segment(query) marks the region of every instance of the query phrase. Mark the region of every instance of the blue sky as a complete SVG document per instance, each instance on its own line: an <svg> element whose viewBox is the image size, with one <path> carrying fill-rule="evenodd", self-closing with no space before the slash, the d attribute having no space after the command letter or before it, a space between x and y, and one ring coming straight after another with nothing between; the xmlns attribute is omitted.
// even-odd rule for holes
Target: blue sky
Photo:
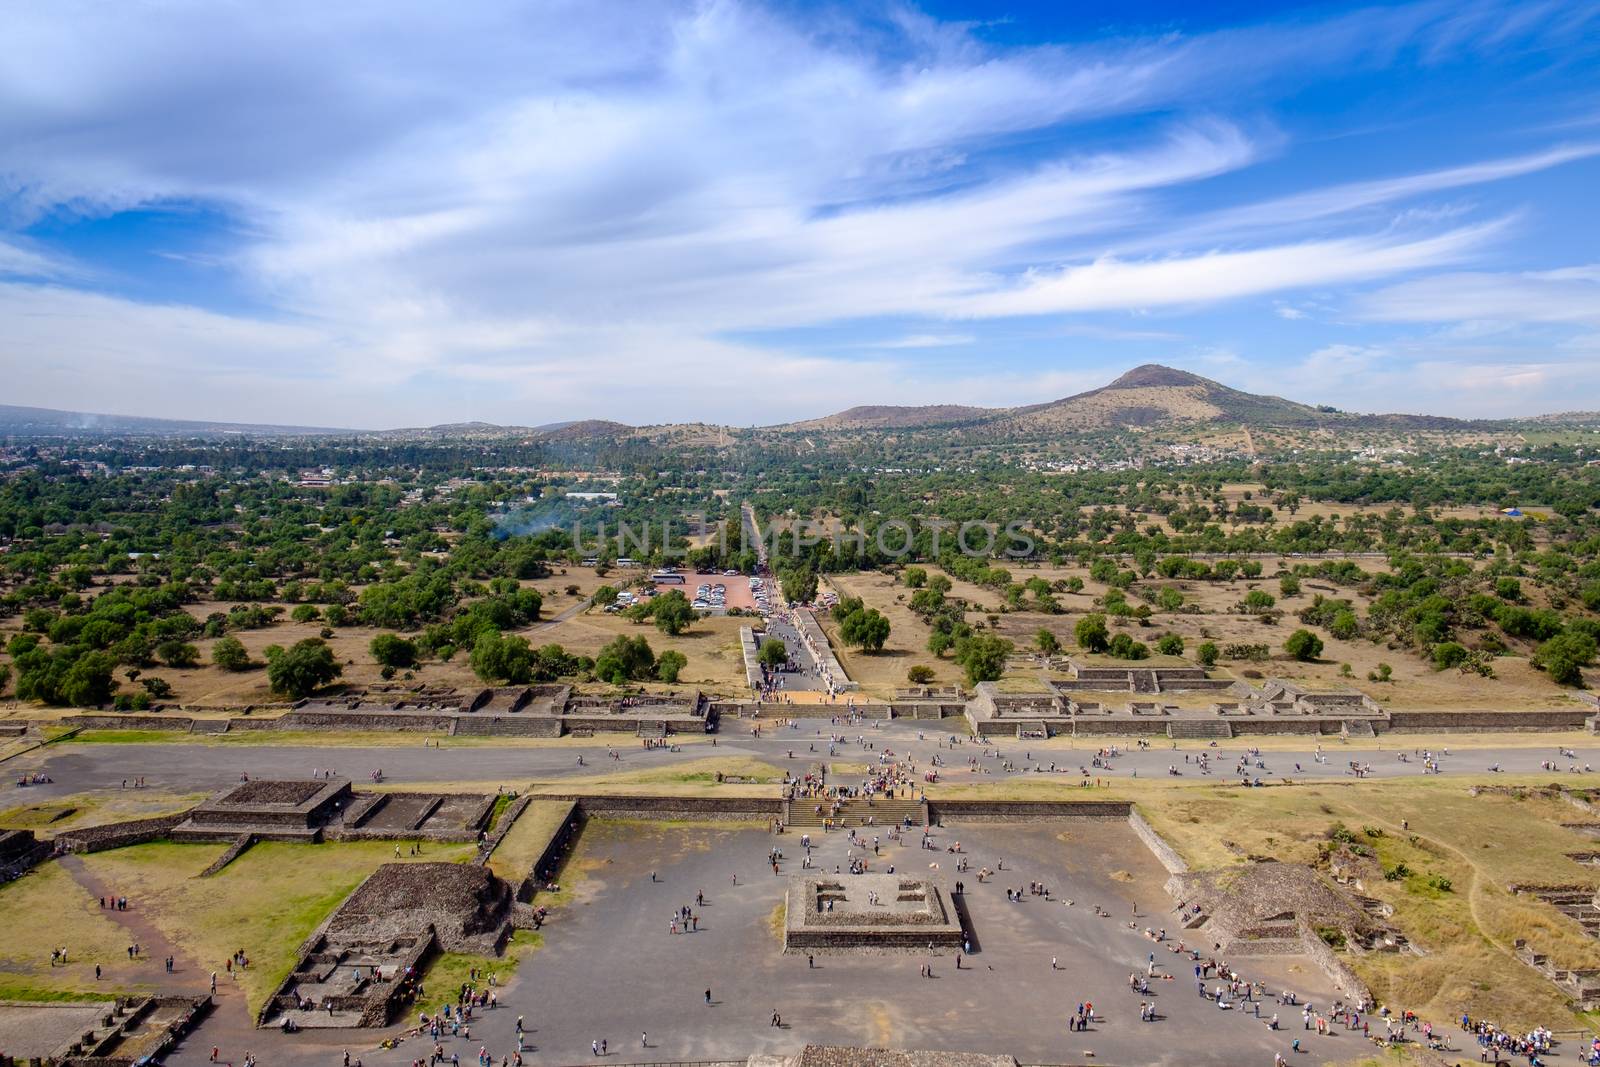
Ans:
<svg viewBox="0 0 1600 1067"><path fill-rule="evenodd" d="M1600 9L1592 3L1222 4L669 4L159 3L0 0L0 401L112 412L374 428L482 419L528 425L584 417L749 424L815 416L858 403L1031 404L1099 385L1136 363L1163 361L1245 388L1344 408L1495 416L1600 406Z"/></svg>

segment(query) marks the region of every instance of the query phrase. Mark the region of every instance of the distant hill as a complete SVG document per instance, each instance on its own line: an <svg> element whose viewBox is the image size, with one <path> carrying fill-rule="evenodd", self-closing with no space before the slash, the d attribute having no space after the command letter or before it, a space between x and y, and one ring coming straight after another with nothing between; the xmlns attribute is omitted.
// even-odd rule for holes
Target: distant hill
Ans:
<svg viewBox="0 0 1600 1067"><path fill-rule="evenodd" d="M1145 364L1132 369L1105 386L1050 402L1007 409L993 409L947 405L908 407L876 406L852 408L831 416L777 427L786 430L866 430L968 425L990 437L1013 435L1027 438L1042 434L1160 426L1181 423L1222 423L1256 427L1303 427L1338 426L1350 428L1445 429L1470 425L1459 420L1427 415L1356 415L1290 401L1281 397L1247 393L1196 374L1157 364Z"/></svg>
<svg viewBox="0 0 1600 1067"><path fill-rule="evenodd" d="M341 435L395 439L461 439L524 436L561 446L582 446L592 442L631 440L666 447L688 444L715 448L744 433L894 432L938 428L981 440L1033 439L1054 434L1088 433L1125 428L1215 424L1265 429L1398 430L1509 429L1519 425L1592 425L1600 421L1593 412L1488 421L1470 421L1418 414L1354 414L1274 396L1243 392L1200 375L1157 364L1138 365L1103 387L1048 402L1011 408L989 408L952 404L911 406L861 405L824 417L743 431L699 423L670 423L639 427L598 419L563 421L534 426L508 426L480 421L378 431L179 420L86 413L0 405L0 436L144 435L149 436L308 436Z"/></svg>
<svg viewBox="0 0 1600 1067"><path fill-rule="evenodd" d="M1006 410L955 405L897 406L885 405L856 406L831 416L784 425L786 429L809 430L894 429L966 423L1002 414Z"/></svg>
<svg viewBox="0 0 1600 1067"><path fill-rule="evenodd" d="M0 404L0 436L230 436L315 436L352 432L340 429L167 419L90 413Z"/></svg>
<svg viewBox="0 0 1600 1067"><path fill-rule="evenodd" d="M1226 422L1250 425L1305 426L1326 423L1339 414L1277 397L1246 393L1193 373L1155 364L1147 364L1132 369L1105 386L1048 403L1015 409L1002 419L1009 427L1029 431L1087 430L1125 426L1160 425L1175 422Z"/></svg>

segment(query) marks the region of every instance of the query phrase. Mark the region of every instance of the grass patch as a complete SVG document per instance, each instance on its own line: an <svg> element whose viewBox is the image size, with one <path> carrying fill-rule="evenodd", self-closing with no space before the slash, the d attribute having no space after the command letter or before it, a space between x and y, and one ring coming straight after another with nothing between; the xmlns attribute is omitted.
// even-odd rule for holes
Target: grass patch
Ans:
<svg viewBox="0 0 1600 1067"><path fill-rule="evenodd" d="M23 805L0 811L0 827L46 831L45 837L56 831L126 820L178 813L192 807L207 795L202 793L182 794L167 793L155 790L133 790L109 789L88 791L33 805Z"/></svg>
<svg viewBox="0 0 1600 1067"><path fill-rule="evenodd" d="M497 828L500 819L505 810L512 802L514 798L510 794L504 793L497 794L487 822L485 830L491 832Z"/></svg>
<svg viewBox="0 0 1600 1067"><path fill-rule="evenodd" d="M494 874L514 884L529 876L535 861L564 823L573 806L570 802L535 800L529 804L491 855L488 865Z"/></svg>
<svg viewBox="0 0 1600 1067"><path fill-rule="evenodd" d="M495 987L504 986L519 965L543 945L543 934L537 931L515 930L501 956L484 956L461 953L442 953L424 971L423 985L431 1002L450 997L464 985L472 983L480 990L489 987L489 977L493 975ZM474 984L471 976L475 968L478 976Z"/></svg>
<svg viewBox="0 0 1600 1067"><path fill-rule="evenodd" d="M153 961L129 961L125 952L132 938L59 863L49 862L0 889L0 914L8 918L5 937L0 939L0 999L41 1000L64 1000L111 997L117 993L146 990L157 966ZM67 966L50 966L51 951L64 946L70 951ZM106 976L97 984L92 971L97 962L107 967Z"/></svg>
<svg viewBox="0 0 1600 1067"><path fill-rule="evenodd" d="M130 897L166 938L191 956L199 966L225 974L224 962L235 951L243 948L253 964L237 977L253 1013L291 970L299 945L365 877L383 863L393 862L393 841L311 845L273 842L260 843L212 878L200 880L197 876L226 846L156 843L84 856L84 862L101 882ZM475 852L469 845L427 845L420 861L464 861Z"/></svg>

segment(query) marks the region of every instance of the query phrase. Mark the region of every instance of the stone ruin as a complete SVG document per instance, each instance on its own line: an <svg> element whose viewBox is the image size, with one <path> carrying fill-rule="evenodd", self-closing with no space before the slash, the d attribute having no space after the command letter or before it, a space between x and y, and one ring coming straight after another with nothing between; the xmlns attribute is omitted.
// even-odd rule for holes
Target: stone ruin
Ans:
<svg viewBox="0 0 1600 1067"><path fill-rule="evenodd" d="M1235 868L1174 874L1166 885L1167 893L1179 902L1183 934L1191 931L1210 940L1224 958L1288 955L1308 956L1349 998L1372 1004L1372 993L1329 945L1327 937L1337 937L1351 952L1416 951L1401 933L1385 921L1390 911L1381 902L1352 893L1307 865L1266 860Z"/></svg>
<svg viewBox="0 0 1600 1067"><path fill-rule="evenodd" d="M322 831L329 823L337 821L355 799L349 780L264 780L246 781L209 798L191 810L189 817L171 832L175 841L218 841L252 833L261 839L310 842L321 840Z"/></svg>
<svg viewBox="0 0 1600 1067"><path fill-rule="evenodd" d="M453 735L527 737L548 737L595 732L628 732L643 736L704 732L714 727L716 712L704 694L695 689L636 697L613 698L576 696L569 685L545 684L494 687L463 692L445 685L380 683L357 692L303 699L273 724L281 728L445 731Z"/></svg>
<svg viewBox="0 0 1600 1067"><path fill-rule="evenodd" d="M1337 932L1347 943L1366 951L1396 951L1407 946L1404 937L1384 922L1389 910L1378 900L1362 897L1324 878L1319 872L1304 864L1267 861L1236 868L1175 875L1168 881L1167 892L1184 904L1184 929L1197 929L1222 947L1225 956L1289 954L1304 950L1307 937L1321 941L1323 932Z"/></svg>
<svg viewBox="0 0 1600 1067"><path fill-rule="evenodd" d="M1547 885L1513 884L1507 887L1513 894L1535 897L1578 923L1589 937L1600 937L1600 891L1587 883ZM1514 952L1521 961L1537 970L1575 1000L1583 1011L1600 1010L1600 969L1571 969L1560 967L1546 955L1535 952L1520 938L1514 945Z"/></svg>
<svg viewBox="0 0 1600 1067"><path fill-rule="evenodd" d="M420 862L384 864L368 877L305 943L295 967L263 1008L257 1023L273 1027L289 1019L304 1029L385 1026L417 995L424 966L439 952L499 955L516 926L532 926L532 909L516 903L513 887L484 867L469 864Z"/></svg>
<svg viewBox="0 0 1600 1067"><path fill-rule="evenodd" d="M206 799L170 832L177 841L238 841L243 839L310 842L400 838L410 840L475 841L487 826L497 798L491 794L462 794L401 791L356 792L348 779L324 780L258 780L245 782Z"/></svg>
<svg viewBox="0 0 1600 1067"><path fill-rule="evenodd" d="M13 880L52 854L52 844L39 841L32 830L0 830L0 885Z"/></svg>
<svg viewBox="0 0 1600 1067"><path fill-rule="evenodd" d="M1087 691L1125 692L1152 695L1162 693L1226 690L1233 684L1230 679L1211 679L1203 667L1195 666L1180 667L1088 666L1075 659L1067 659L1071 679L1050 681L1050 686L1058 692Z"/></svg>
<svg viewBox="0 0 1600 1067"><path fill-rule="evenodd" d="M964 939L962 923L946 893L929 879L896 874L867 874L844 877L820 873L792 876L786 894L784 952L856 951L888 953L925 951L929 947L960 948Z"/></svg>

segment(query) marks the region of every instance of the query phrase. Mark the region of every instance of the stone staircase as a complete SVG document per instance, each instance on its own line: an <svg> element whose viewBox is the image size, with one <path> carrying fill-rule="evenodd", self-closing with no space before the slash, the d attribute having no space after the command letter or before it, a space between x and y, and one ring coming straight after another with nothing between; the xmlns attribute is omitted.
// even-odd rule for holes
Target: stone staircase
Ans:
<svg viewBox="0 0 1600 1067"><path fill-rule="evenodd" d="M925 802L898 795L892 799L877 796L869 803L866 799L853 798L840 802L838 814L832 816L835 827L861 827L870 824L882 827L903 823L909 817L913 826L926 825L927 814ZM833 804L821 798L799 798L786 803L786 825L793 828L821 827ZM815 809L820 803L823 809L819 815Z"/></svg>

